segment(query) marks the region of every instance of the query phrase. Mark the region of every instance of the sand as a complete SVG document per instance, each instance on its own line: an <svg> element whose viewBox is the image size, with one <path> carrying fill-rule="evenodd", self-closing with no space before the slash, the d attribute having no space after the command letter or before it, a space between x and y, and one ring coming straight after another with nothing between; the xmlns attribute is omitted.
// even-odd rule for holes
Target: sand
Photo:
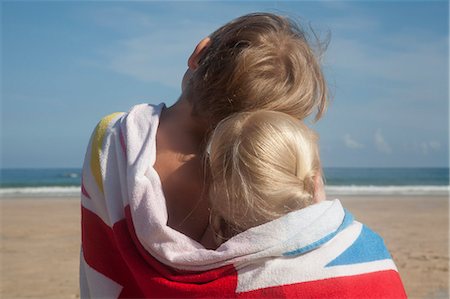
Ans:
<svg viewBox="0 0 450 299"><path fill-rule="evenodd" d="M1 211L1 293L0 298L79 298L78 279L78 271L80 240L80 209L78 199L0 199ZM448 247L448 218L449 210L447 197L432 196L398 197L341 197L344 204L358 219L382 235L396 263L403 280L409 298L449 298L448 275L449 262Z"/></svg>
<svg viewBox="0 0 450 299"><path fill-rule="evenodd" d="M409 298L449 298L449 202L447 197L392 197L350 198L342 198L343 205L352 212L357 220L366 224L383 237L388 248L391 253L399 271Z"/></svg>

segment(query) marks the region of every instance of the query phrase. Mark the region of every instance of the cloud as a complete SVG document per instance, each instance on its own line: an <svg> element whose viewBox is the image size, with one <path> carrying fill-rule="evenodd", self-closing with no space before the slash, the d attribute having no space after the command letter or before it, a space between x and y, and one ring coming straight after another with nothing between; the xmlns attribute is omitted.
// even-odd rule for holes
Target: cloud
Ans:
<svg viewBox="0 0 450 299"><path fill-rule="evenodd" d="M376 30L380 27L380 23L373 16L367 15L353 15L345 14L345 17L340 16L336 17L332 16L327 17L324 23L329 25L330 29L333 31L332 35L339 34L358 33ZM328 1L324 3L331 3L338 3L338 1ZM346 3L343 1L339 1L339 3ZM348 8L343 8L344 10ZM357 24L357 26L354 25Z"/></svg>
<svg viewBox="0 0 450 299"><path fill-rule="evenodd" d="M421 150L424 155L427 155L429 150L428 143L424 142L423 141L420 145Z"/></svg>
<svg viewBox="0 0 450 299"><path fill-rule="evenodd" d="M414 147L417 151L417 148L423 155L427 155L431 152L436 152L440 150L441 148L441 143L437 141L422 141L424 142L416 143L415 142Z"/></svg>
<svg viewBox="0 0 450 299"><path fill-rule="evenodd" d="M364 147L364 145L353 139L350 135L351 134L345 134L344 137L344 142L345 146L351 149L360 149Z"/></svg>
<svg viewBox="0 0 450 299"><path fill-rule="evenodd" d="M433 150L437 151L440 150L441 146L440 142L436 141L431 141L428 143L430 148Z"/></svg>
<svg viewBox="0 0 450 299"><path fill-rule="evenodd" d="M180 18L172 22L167 22L154 14L150 16L142 12L118 7L114 7L98 11L93 16L98 25L119 33L120 38L114 40L98 49L102 61L98 64L116 73L128 76L141 81L155 83L174 88L180 88L181 79L187 67L187 60L198 42L214 30L217 25L203 21L192 22L189 18Z"/></svg>
<svg viewBox="0 0 450 299"><path fill-rule="evenodd" d="M331 42L329 51L327 64L333 67L354 72L361 74L368 75L404 83L418 83L429 82L430 77L439 81L446 80L440 77L440 71L445 69L447 64L442 62L448 61L447 54L447 50L448 38L430 37L426 43L416 40L411 40L410 37L404 34L392 34L388 37L377 37L378 45L367 43L360 38L337 37ZM403 46L399 45L399 41L403 41Z"/></svg>
<svg viewBox="0 0 450 299"><path fill-rule="evenodd" d="M374 139L375 145L377 150L383 153L389 154L392 153L392 149L390 145L386 142L382 134L380 129L377 129L376 133L375 131Z"/></svg>
<svg viewBox="0 0 450 299"><path fill-rule="evenodd" d="M151 30L153 28L157 25L157 20L152 16L143 12L126 8L122 6L116 5L111 5L113 6L108 6L101 9L90 11L88 13L91 20L96 24L100 26L112 29L117 32L124 33L126 34L131 32L142 31L142 32Z"/></svg>
<svg viewBox="0 0 450 299"><path fill-rule="evenodd" d="M139 80L147 82L156 82L166 86L175 87L179 87L181 77L187 67L187 59L190 53L189 50L193 46L189 46L192 41L185 38L174 39L172 35L161 32L125 39L118 42L111 48L104 51L107 61L107 67L117 73L127 75Z"/></svg>

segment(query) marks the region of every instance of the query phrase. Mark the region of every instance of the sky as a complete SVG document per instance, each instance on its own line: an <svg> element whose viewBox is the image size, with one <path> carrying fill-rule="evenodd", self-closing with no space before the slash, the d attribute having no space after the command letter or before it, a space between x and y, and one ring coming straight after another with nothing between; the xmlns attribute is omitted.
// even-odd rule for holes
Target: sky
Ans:
<svg viewBox="0 0 450 299"><path fill-rule="evenodd" d="M160 103L173 104L179 96L181 78L187 67L187 59L198 42L223 24L243 14L260 11L272 12L291 17L306 29L311 28L323 40L329 39L329 46L323 57L322 64L332 96L328 111L318 123L307 122L319 133L322 162L325 167L447 167L449 162L449 37L448 2L444 1L348 1L293 1L223 2L187 1L111 2L1 1L1 12L1 163L1 168L81 167L89 137L101 117L117 111L128 111L133 105L141 103Z"/></svg>

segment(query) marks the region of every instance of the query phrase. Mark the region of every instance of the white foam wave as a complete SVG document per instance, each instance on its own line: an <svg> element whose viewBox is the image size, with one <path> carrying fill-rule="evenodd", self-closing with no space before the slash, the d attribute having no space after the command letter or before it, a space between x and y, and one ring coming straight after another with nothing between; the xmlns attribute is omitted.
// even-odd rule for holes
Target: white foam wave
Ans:
<svg viewBox="0 0 450 299"><path fill-rule="evenodd" d="M352 185L350 186L326 186L325 189L327 194L332 195L445 195L449 196L450 192L450 186L435 186L417 185L395 186L375 186L371 185L363 186Z"/></svg>
<svg viewBox="0 0 450 299"><path fill-rule="evenodd" d="M0 198L13 197L58 197L62 197L66 196L71 197L80 196L80 187L75 186L71 187L58 187L54 186L52 187L31 187L9 188L0 188Z"/></svg>
<svg viewBox="0 0 450 299"><path fill-rule="evenodd" d="M370 185L364 186L351 185L343 186L335 186L331 185L325 187L327 195L333 196L334 195L444 195L448 196L450 193L450 186L420 186L416 185L400 186L374 186ZM0 198L19 197L78 197L80 194L80 187L75 186L71 187L31 187L9 188L0 188Z"/></svg>

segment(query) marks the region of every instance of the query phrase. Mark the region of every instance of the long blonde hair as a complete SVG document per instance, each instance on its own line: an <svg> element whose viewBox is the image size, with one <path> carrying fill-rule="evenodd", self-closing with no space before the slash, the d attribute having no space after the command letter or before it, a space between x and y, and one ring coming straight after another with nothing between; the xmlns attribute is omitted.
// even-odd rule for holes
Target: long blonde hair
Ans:
<svg viewBox="0 0 450 299"><path fill-rule="evenodd" d="M214 229L225 240L238 233L312 204L314 196L314 177L321 175L320 164L317 141L317 135L302 122L286 114L280 112L262 111L237 113L220 122L211 136L209 146L209 159L211 175L209 194Z"/></svg>

